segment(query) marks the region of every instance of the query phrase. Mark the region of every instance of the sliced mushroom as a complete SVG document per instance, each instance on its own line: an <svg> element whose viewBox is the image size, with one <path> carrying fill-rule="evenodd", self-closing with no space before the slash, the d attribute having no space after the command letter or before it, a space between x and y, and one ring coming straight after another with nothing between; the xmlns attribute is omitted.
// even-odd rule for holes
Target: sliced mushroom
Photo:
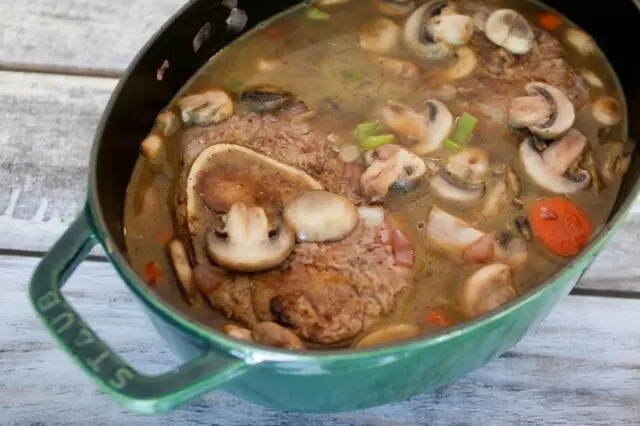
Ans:
<svg viewBox="0 0 640 426"><path fill-rule="evenodd" d="M568 43L575 48L577 52L584 56L591 56L596 52L597 48L596 44L592 38L586 33L576 28L568 28L565 33L565 38Z"/></svg>
<svg viewBox="0 0 640 426"><path fill-rule="evenodd" d="M294 232L298 241L303 242L329 242L342 240L352 233L359 221L358 209L346 197L328 192L319 190L305 193L289 201L284 209L283 216L284 221Z"/></svg>
<svg viewBox="0 0 640 426"><path fill-rule="evenodd" d="M233 101L225 91L218 89L211 89L204 92L184 97L178 100L177 104L181 111L182 121L187 125L200 125L217 124L227 119L232 115L234 110Z"/></svg>
<svg viewBox="0 0 640 426"><path fill-rule="evenodd" d="M464 283L460 301L464 313L470 318L485 314L503 305L516 298L517 294L514 285L511 269L508 265L500 263L495 263L481 268L468 278Z"/></svg>
<svg viewBox="0 0 640 426"><path fill-rule="evenodd" d="M623 113L621 104L615 98L608 96L604 96L595 101L592 106L592 112L595 119L601 124L607 126L614 126L620 123L622 119L622 113Z"/></svg>
<svg viewBox="0 0 640 426"><path fill-rule="evenodd" d="M226 216L226 226L222 233L212 229L207 232L206 241L207 252L213 261L226 269L243 272L256 272L271 269L284 261L292 252L295 242L294 234L286 224L280 224L271 232L264 209L260 207L249 207L240 203L235 203Z"/></svg>
<svg viewBox="0 0 640 426"><path fill-rule="evenodd" d="M397 145L390 144L381 146L367 153L368 157L367 162L368 167L362 175L360 179L363 195L373 201L377 201L383 198L393 186L406 188L410 188L414 186L419 182L426 171L426 165L422 159Z"/></svg>
<svg viewBox="0 0 640 426"><path fill-rule="evenodd" d="M396 17L402 17L407 15L416 8L416 4L414 0L373 0L374 4L379 11L384 14L389 16Z"/></svg>
<svg viewBox="0 0 640 426"><path fill-rule="evenodd" d="M511 9L499 9L490 14L485 23L484 28L484 32L487 38L493 43L506 49L512 53L519 55L523 55L529 52L532 48L535 41L535 37L533 31L525 18L517 12Z"/></svg>
<svg viewBox="0 0 640 426"><path fill-rule="evenodd" d="M398 341L410 339L419 335L420 329L414 324L397 323L389 325L369 333L356 342L354 346L356 348L360 348L383 345L393 343Z"/></svg>
<svg viewBox="0 0 640 426"><path fill-rule="evenodd" d="M557 175L563 175L576 161L581 155L588 144L586 137L577 130L572 129L560 140L549 145L542 153L542 159L550 170Z"/></svg>
<svg viewBox="0 0 640 426"><path fill-rule="evenodd" d="M604 88L604 84L602 80L592 71L584 68L579 71L579 73L583 78L591 87L595 88L600 89Z"/></svg>
<svg viewBox="0 0 640 426"><path fill-rule="evenodd" d="M532 96L526 96L513 98L509 104L508 117L508 125L513 128L523 128L537 126L543 126L550 121L554 113L554 105L542 95L536 95Z"/></svg>
<svg viewBox="0 0 640 426"><path fill-rule="evenodd" d="M156 118L155 122L156 126L165 137L169 137L176 133L179 129L181 125L180 120L177 115L170 110L164 109Z"/></svg>
<svg viewBox="0 0 640 426"><path fill-rule="evenodd" d="M560 137L572 127L575 120L575 108L569 99L563 92L552 86L545 83L534 82L526 85L525 89L530 96L542 96L548 101L552 109L552 113L547 122L541 125L535 125L529 126L530 131L536 135L546 139L554 139Z"/></svg>
<svg viewBox="0 0 640 426"><path fill-rule="evenodd" d="M524 215L519 215L514 221L515 227L519 233L523 236L525 240L529 242L533 240L533 234L530 223L528 217Z"/></svg>
<svg viewBox="0 0 640 426"><path fill-rule="evenodd" d="M254 325L252 332L253 337L256 343L274 347L292 350L306 350L305 346L298 336L290 330L274 322L262 322Z"/></svg>
<svg viewBox="0 0 640 426"><path fill-rule="evenodd" d="M605 145L605 158L601 170L601 175L608 184L626 173L630 167L632 155L635 148L635 143L630 139L626 144L622 142L610 142Z"/></svg>
<svg viewBox="0 0 640 426"><path fill-rule="evenodd" d="M163 153L164 145L164 139L160 136L156 134L151 134L146 138L142 141L140 148L142 153L145 157L153 162L157 162L160 158Z"/></svg>
<svg viewBox="0 0 640 426"><path fill-rule="evenodd" d="M586 138L578 136L572 133L566 137L553 143L541 153L537 150L534 142L535 138L527 138L520 146L520 159L528 176L537 184L547 190L559 194L572 194L584 189L589 185L591 180L588 172L581 173L570 178L563 175L570 165L575 162L586 145ZM547 155L546 150L551 150ZM575 130L571 132L580 133Z"/></svg>
<svg viewBox="0 0 640 426"><path fill-rule="evenodd" d="M400 36L400 29L392 20L385 18L378 18L368 23L362 27L359 39L360 46L365 50L381 53L385 53L390 51L395 47L399 40Z"/></svg>
<svg viewBox="0 0 640 426"><path fill-rule="evenodd" d="M419 75L419 70L417 65L409 61L394 58L387 56L380 56L375 59L376 63L384 73L391 76L412 79L416 79Z"/></svg>
<svg viewBox="0 0 640 426"><path fill-rule="evenodd" d="M528 258L528 249L526 241L506 231L503 231L496 236L495 243L495 256L494 260L504 263L516 269L520 269L526 265Z"/></svg>
<svg viewBox="0 0 640 426"><path fill-rule="evenodd" d="M485 190L484 183L468 182L458 178L443 168L438 171L436 175L429 179L430 188L438 195L443 198L453 201L462 202L470 202L479 200L484 196Z"/></svg>
<svg viewBox="0 0 640 426"><path fill-rule="evenodd" d="M193 281L193 271L190 263L188 254L184 245L180 240L174 240L169 243L168 248L176 276L188 301L192 306L197 305L201 302L202 298L200 293Z"/></svg>
<svg viewBox="0 0 640 426"><path fill-rule="evenodd" d="M448 157L446 165L448 171L453 175L460 179L472 182L481 181L488 175L490 156L488 152L479 148L463 148L462 150Z"/></svg>
<svg viewBox="0 0 640 426"><path fill-rule="evenodd" d="M482 215L486 218L490 218L498 215L509 203L509 194L507 184L505 180L499 180L489 189L481 211Z"/></svg>
<svg viewBox="0 0 640 426"><path fill-rule="evenodd" d="M484 233L474 228L468 223L452 215L437 207L433 207L429 213L425 233L428 242L434 245L440 250L451 255L455 258L461 259L463 253L465 249L485 235Z"/></svg>
<svg viewBox="0 0 640 426"><path fill-rule="evenodd" d="M414 110L406 105L390 101L380 110L379 114L382 122L395 132L400 134L406 138L412 152L421 156L433 151L440 149L444 140L448 136L452 129L454 121L453 116L446 106L442 102L432 99L425 102L426 109L423 114L418 113Z"/></svg>
<svg viewBox="0 0 640 426"><path fill-rule="evenodd" d="M584 157L584 165L591 176L592 186L596 195L600 194L604 187L601 179L600 178L600 174L598 170L598 166L594 155L592 150L589 150Z"/></svg>
<svg viewBox="0 0 640 426"><path fill-rule="evenodd" d="M274 112L286 106L294 100L294 96L289 92L275 86L264 84L260 84L247 89L240 95L240 102L253 112L258 112L262 113L269 112Z"/></svg>
<svg viewBox="0 0 640 426"><path fill-rule="evenodd" d="M455 54L457 59L454 65L437 75L446 81L457 80L467 76L473 72L478 62L476 54L469 48L464 46L456 48Z"/></svg>
<svg viewBox="0 0 640 426"><path fill-rule="evenodd" d="M435 17L440 15L444 9L450 7L450 2L443 0L430 1L414 11L407 21L404 28L404 41L406 45L413 53L422 58L427 59L440 59L448 56L453 53L453 49L449 44L435 41L433 37L429 32L427 28L427 24L431 18Z"/></svg>
<svg viewBox="0 0 640 426"><path fill-rule="evenodd" d="M251 330L238 326L231 324L225 324L220 327L222 332L230 336L239 340L250 342L255 342Z"/></svg>
<svg viewBox="0 0 640 426"><path fill-rule="evenodd" d="M512 197L516 198L520 196L522 192L522 186L520 180L518 176L511 168L507 167L505 174L506 174L506 178L509 189Z"/></svg>

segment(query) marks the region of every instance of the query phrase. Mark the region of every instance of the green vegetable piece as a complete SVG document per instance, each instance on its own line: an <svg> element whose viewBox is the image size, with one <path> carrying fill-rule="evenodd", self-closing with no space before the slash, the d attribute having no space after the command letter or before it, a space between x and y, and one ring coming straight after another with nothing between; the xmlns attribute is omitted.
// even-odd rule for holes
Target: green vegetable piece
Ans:
<svg viewBox="0 0 640 426"><path fill-rule="evenodd" d="M462 145L456 142L451 139L448 138L444 140L443 147L448 150L450 151L457 152L461 149Z"/></svg>
<svg viewBox="0 0 640 426"><path fill-rule="evenodd" d="M244 85L243 81L235 77L232 77L226 81L226 89L230 92L235 93L237 94L241 92Z"/></svg>
<svg viewBox="0 0 640 426"><path fill-rule="evenodd" d="M382 129L382 125L378 122L367 122L365 123L361 123L356 126L355 135L356 138L359 142L371 136L378 135Z"/></svg>
<svg viewBox="0 0 640 426"><path fill-rule="evenodd" d="M328 13L316 8L310 8L309 10L308 8L306 15L308 19L319 21L325 21L330 19L331 15L328 14Z"/></svg>
<svg viewBox="0 0 640 426"><path fill-rule="evenodd" d="M456 120L456 124L454 129L449 139L456 143L460 145L466 144L474 132L476 128L479 120L472 115L465 112Z"/></svg>
<svg viewBox="0 0 640 426"><path fill-rule="evenodd" d="M346 70L341 73L343 78L348 81L357 81L361 80L365 77L367 76L367 72L366 72L362 70Z"/></svg>
<svg viewBox="0 0 640 426"><path fill-rule="evenodd" d="M360 141L360 145L363 150L369 150L374 149L382 145L389 144L393 143L395 139L395 135L391 134L387 134L383 135L378 135L370 136Z"/></svg>

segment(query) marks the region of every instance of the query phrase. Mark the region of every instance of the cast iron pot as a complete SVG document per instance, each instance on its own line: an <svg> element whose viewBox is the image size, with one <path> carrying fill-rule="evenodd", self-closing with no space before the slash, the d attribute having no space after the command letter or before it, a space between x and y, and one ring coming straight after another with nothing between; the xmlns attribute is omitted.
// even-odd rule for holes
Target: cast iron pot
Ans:
<svg viewBox="0 0 640 426"><path fill-rule="evenodd" d="M533 327L543 319L557 302L571 290L625 217L639 190L640 155L636 154L606 228L583 253L545 283L497 311L435 335L377 349L295 353L240 342L189 320L159 300L127 264L122 228L125 192L138 152L139 143L151 128L155 117L192 75L215 53L253 26L297 3L293 0L225 0L195 0L183 7L155 36L135 59L113 95L97 132L91 158L88 200L83 211L37 267L30 284L30 297L38 314L60 345L109 396L131 410L153 413L169 410L209 391L220 389L257 404L282 410L304 412L332 412L358 409L390 403L437 388L460 378L511 348ZM160 376L147 376L134 370L103 343L64 298L61 289L68 277L96 244L102 244L109 258L129 288L142 303L161 336L186 363ZM594 36L619 74L629 103L632 137L640 138L640 64L630 56L630 38L640 23L638 9L631 0L605 2L565 0L548 0L549 4L568 16ZM247 26L242 27L243 10L248 18Z"/></svg>

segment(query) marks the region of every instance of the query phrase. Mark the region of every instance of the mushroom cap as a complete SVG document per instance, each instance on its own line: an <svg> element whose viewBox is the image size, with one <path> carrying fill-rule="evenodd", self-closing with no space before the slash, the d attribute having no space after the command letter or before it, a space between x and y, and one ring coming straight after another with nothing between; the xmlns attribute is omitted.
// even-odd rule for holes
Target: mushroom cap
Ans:
<svg viewBox="0 0 640 426"><path fill-rule="evenodd" d="M428 31L426 25L429 19L438 14L450 3L444 0L434 0L427 3L415 10L405 23L403 39L406 45L413 53L422 58L427 59L440 59L448 56L453 53L452 47L448 43L435 42L432 36Z"/></svg>
<svg viewBox="0 0 640 426"><path fill-rule="evenodd" d="M322 189L322 185L303 171L272 159L247 148L230 144L215 144L202 151L196 158L188 172L185 185L185 218L187 230L192 242L193 258L197 264L208 261L205 249L206 228L220 228L219 215L226 214L234 203L241 202L248 206L259 206L263 208L268 218L275 222L279 213L289 199L309 190ZM262 185L264 181L272 182L269 186Z"/></svg>
<svg viewBox="0 0 640 426"><path fill-rule="evenodd" d="M452 201L463 202L471 202L479 200L484 196L485 191L485 187L484 183L467 182L456 177L443 168L441 168L434 177L429 179L430 188L441 197Z"/></svg>
<svg viewBox="0 0 640 426"><path fill-rule="evenodd" d="M555 172L544 160L540 154L532 145L530 137L521 143L520 148L520 159L528 176L538 185L547 190L557 194L573 194L586 188L589 184L591 180L587 173L581 181L575 181Z"/></svg>
<svg viewBox="0 0 640 426"><path fill-rule="evenodd" d="M177 105L181 111L182 121L187 125L196 125L217 124L227 119L233 114L234 108L233 102L231 98L224 90L213 88L200 93L186 96L177 101Z"/></svg>
<svg viewBox="0 0 640 426"><path fill-rule="evenodd" d="M487 313L516 298L517 294L514 285L511 269L508 265L501 263L495 263L483 267L470 276L464 283L460 300L461 306L465 314L471 318Z"/></svg>
<svg viewBox="0 0 640 426"><path fill-rule="evenodd" d="M453 46L458 46L466 44L470 40L474 33L474 25L473 20L470 16L455 14L444 14L429 18L426 23L426 28L433 38L435 42L440 42L449 44Z"/></svg>
<svg viewBox="0 0 640 426"><path fill-rule="evenodd" d="M477 65L478 61L477 56L472 49L464 46L456 48L455 53L457 60L454 65L438 74L446 81L457 80L465 77L472 73Z"/></svg>
<svg viewBox="0 0 640 426"><path fill-rule="evenodd" d="M575 110L574 106L567 96L560 90L548 84L539 82L531 82L524 87L529 95L540 95L546 98L552 105L553 112L549 122L541 126L533 126L529 128L531 132L545 139L554 139L560 137L572 127L575 121Z"/></svg>
<svg viewBox="0 0 640 426"><path fill-rule="evenodd" d="M212 260L225 269L242 272L257 272L271 269L284 261L291 253L295 244L294 234L289 227L284 224L280 224L271 233L267 218L263 208L257 207L248 207L241 203L235 203L227 215L224 235L219 235L217 231L209 229L206 236L206 249Z"/></svg>
<svg viewBox="0 0 640 426"><path fill-rule="evenodd" d="M284 221L294 232L298 241L303 242L327 242L338 241L347 237L357 226L359 219L358 209L345 197L325 191L318 190L305 193L289 201L284 209L283 216Z"/></svg>
<svg viewBox="0 0 640 426"><path fill-rule="evenodd" d="M240 96L240 102L247 107L250 111L263 113L266 112L274 112L282 108L294 100L293 94L285 90L275 86L267 84L259 84L245 89Z"/></svg>
<svg viewBox="0 0 640 426"><path fill-rule="evenodd" d="M489 170L490 155L486 150L478 148L467 147L452 155L447 158L446 166L448 171L453 175L462 180L471 181L476 181L481 180L488 174Z"/></svg>
<svg viewBox="0 0 640 426"><path fill-rule="evenodd" d="M485 23L484 28L484 32L487 38L495 44L502 47L515 54L523 55L529 52L533 46L535 38L533 31L525 18L513 9L498 9L490 14Z"/></svg>
<svg viewBox="0 0 640 426"><path fill-rule="evenodd" d="M356 348L360 348L383 345L393 343L402 340L406 340L418 336L420 332L419 328L416 324L399 323L395 324L391 324L378 329L367 334L356 342L354 346Z"/></svg>
<svg viewBox="0 0 640 426"><path fill-rule="evenodd" d="M360 180L363 194L372 201L377 201L383 198L388 192L391 187L397 187L410 188L416 185L421 179L426 171L426 166L424 162L421 158L397 145L390 144L381 146L372 151L368 151L365 157L366 163L368 167L361 176Z"/></svg>
<svg viewBox="0 0 640 426"><path fill-rule="evenodd" d="M369 22L362 27L359 39L360 46L365 50L380 53L385 53L390 51L395 47L399 40L400 36L400 28L391 20L387 18L378 18Z"/></svg>
<svg viewBox="0 0 640 426"><path fill-rule="evenodd" d="M618 100L610 96L604 96L596 100L592 105L592 113L595 119L601 124L607 126L614 126L620 123L622 119L623 111L621 104Z"/></svg>

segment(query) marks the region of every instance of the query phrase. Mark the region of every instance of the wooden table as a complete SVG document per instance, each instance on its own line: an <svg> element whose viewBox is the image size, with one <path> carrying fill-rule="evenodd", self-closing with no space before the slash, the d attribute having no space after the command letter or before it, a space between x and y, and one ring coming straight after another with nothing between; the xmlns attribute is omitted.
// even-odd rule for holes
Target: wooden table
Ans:
<svg viewBox="0 0 640 426"><path fill-rule="evenodd" d="M247 424L382 425L419 424L638 424L640 420L640 299L640 203L572 295L566 298L540 327L507 354L464 379L428 395L384 407L353 413L330 415L285 414L254 406L222 393L212 393L200 401L163 416L151 418L124 412L90 383L88 378L60 351L38 321L25 298L29 277L40 256L58 238L84 201L88 158L94 130L116 81L142 44L183 2L179 0L112 0L105 2L83 0L0 1L0 236L0 274L3 279L0 296L0 424ZM178 363L159 338L108 262L99 253L83 264L64 291L107 342L143 372L161 372Z"/></svg>

